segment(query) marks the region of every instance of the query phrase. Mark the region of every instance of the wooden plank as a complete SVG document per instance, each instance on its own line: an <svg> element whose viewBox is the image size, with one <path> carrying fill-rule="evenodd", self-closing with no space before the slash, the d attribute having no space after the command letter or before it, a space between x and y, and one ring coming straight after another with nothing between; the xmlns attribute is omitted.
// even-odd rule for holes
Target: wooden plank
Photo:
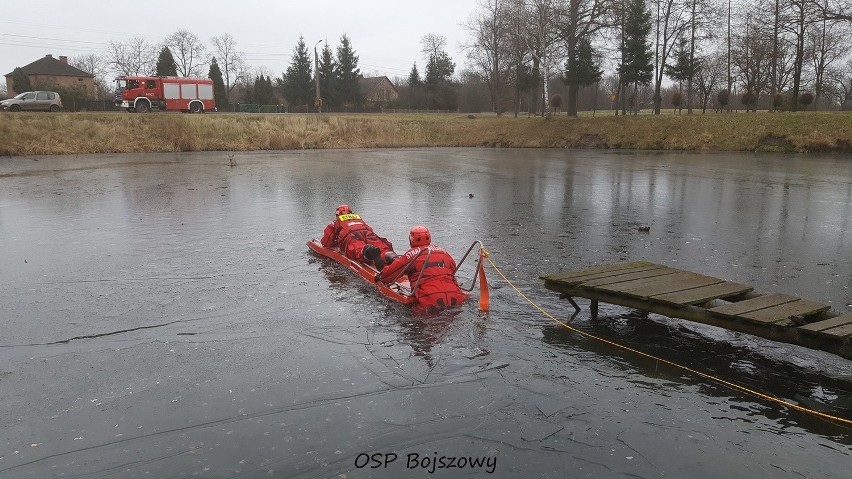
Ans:
<svg viewBox="0 0 852 479"><path fill-rule="evenodd" d="M631 293L636 290L640 289L644 290L662 285L668 285L663 287L664 291L661 291L656 294L661 294L698 286L705 284L710 284L722 282L721 279L704 276L689 272L679 271L679 272L667 275L643 279L640 279L596 287L598 289L624 294ZM699 284L671 289L671 283L679 284L696 278L708 279ZM586 285L581 285L581 287L586 287Z"/></svg>
<svg viewBox="0 0 852 479"><path fill-rule="evenodd" d="M732 282L725 281L725 282L693 288L675 292L650 296L650 300L681 306L703 303L710 300L733 296L752 291L753 287Z"/></svg>
<svg viewBox="0 0 852 479"><path fill-rule="evenodd" d="M601 274L613 273L618 274L624 270L657 268L662 266L656 264L644 261L636 261L625 263L616 263L587 268L581 270L558 273L540 277L544 280L557 281L569 281L580 277Z"/></svg>
<svg viewBox="0 0 852 479"><path fill-rule="evenodd" d="M652 278L677 273L682 273L682 271L666 267L659 267L657 268L642 271L630 272L614 275L599 278L583 279L577 283L583 287L595 287L641 279Z"/></svg>
<svg viewBox="0 0 852 479"><path fill-rule="evenodd" d="M845 325L825 330L820 333L840 339L846 338L852 336L852 324L847 324Z"/></svg>
<svg viewBox="0 0 852 479"><path fill-rule="evenodd" d="M798 329L809 332L818 332L837 327L852 324L852 312L836 317L802 326Z"/></svg>
<svg viewBox="0 0 852 479"><path fill-rule="evenodd" d="M542 279L549 280L558 281L559 279L605 272L646 266L659 266L652 263L644 261L634 261L636 262L619 263L615 263L586 268L580 270L558 273L542 277Z"/></svg>
<svg viewBox="0 0 852 479"><path fill-rule="evenodd" d="M769 294L755 298L733 303L712 308L708 310L712 313L724 316L734 317L746 313L798 300L799 298L792 296L781 294Z"/></svg>
<svg viewBox="0 0 852 479"><path fill-rule="evenodd" d="M669 268L662 266L655 265L651 266L644 266L635 268L623 269L615 271L611 271L586 275L575 276L554 280L563 284L574 285L593 280L611 278L628 274L640 274L649 272L651 273L660 271L664 272L669 270Z"/></svg>
<svg viewBox="0 0 852 479"><path fill-rule="evenodd" d="M680 278L676 278L674 274L660 279L659 281L650 282L640 287L632 288L623 292L624 294L645 299L658 295L677 292L698 287L722 283L723 280L711 277L696 275Z"/></svg>
<svg viewBox="0 0 852 479"><path fill-rule="evenodd" d="M803 300L799 300L746 313L741 314L741 317L754 321L764 323L774 323L795 316L806 316L828 310L829 306L811 301Z"/></svg>

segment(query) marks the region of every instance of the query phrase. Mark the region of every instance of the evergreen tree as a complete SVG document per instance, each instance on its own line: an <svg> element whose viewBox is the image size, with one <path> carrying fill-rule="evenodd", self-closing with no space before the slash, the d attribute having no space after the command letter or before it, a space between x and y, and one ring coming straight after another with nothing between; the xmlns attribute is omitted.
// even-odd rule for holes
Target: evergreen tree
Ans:
<svg viewBox="0 0 852 479"><path fill-rule="evenodd" d="M407 83L409 88L409 108L412 108L415 104L415 100L417 92L422 85L422 81L420 77L420 74L417 68L416 62L415 62L409 74Z"/></svg>
<svg viewBox="0 0 852 479"><path fill-rule="evenodd" d="M156 76L177 76L177 68L176 63L170 50L168 47L163 47L159 55L156 65Z"/></svg>
<svg viewBox="0 0 852 479"><path fill-rule="evenodd" d="M327 107L331 106L336 107L340 106L338 67L334 57L330 46L326 43L322 50L322 54L319 60L318 70L320 89L320 95L323 101L323 105Z"/></svg>
<svg viewBox="0 0 852 479"><path fill-rule="evenodd" d="M525 92L529 92L532 88L540 83L540 75L529 65L522 63L517 64L514 72L516 87L518 93Z"/></svg>
<svg viewBox="0 0 852 479"><path fill-rule="evenodd" d="M29 78L23 71L20 67L14 69L11 77L12 81L11 87L15 94L18 94L32 90L32 86Z"/></svg>
<svg viewBox="0 0 852 479"><path fill-rule="evenodd" d="M263 75L259 75L255 80L251 97L251 102L256 104L265 105L270 105L276 103L274 92L271 81L271 77L266 77Z"/></svg>
<svg viewBox="0 0 852 479"><path fill-rule="evenodd" d="M600 80L602 75L602 70L596 61L595 54L590 41L590 36L586 35L567 42L566 61L563 72L560 76L561 81L568 86L566 106L566 111L569 116L577 116L577 100L581 86L588 86Z"/></svg>
<svg viewBox="0 0 852 479"><path fill-rule="evenodd" d="M679 89L681 89L680 83L694 78L701 68L702 64L701 59L695 58L690 63L690 55L689 46L686 38L682 36L679 40L674 53L674 64L665 64L665 73L674 80L679 82Z"/></svg>
<svg viewBox="0 0 852 479"><path fill-rule="evenodd" d="M251 99L251 103L256 104L264 104L264 99L265 95L264 91L265 83L263 75L258 75L255 79L253 83Z"/></svg>
<svg viewBox="0 0 852 479"><path fill-rule="evenodd" d="M290 105L295 108L313 103L313 99L315 95L312 74L312 60L309 54L302 36L300 36L294 51L293 57L281 83L284 96Z"/></svg>
<svg viewBox="0 0 852 479"><path fill-rule="evenodd" d="M621 64L617 68L621 78L621 86L634 85L634 98L639 84L649 84L652 78L653 66L653 53L648 42L648 36L651 30L651 18L650 11L646 9L645 0L627 0L627 9L624 23Z"/></svg>
<svg viewBox="0 0 852 479"><path fill-rule="evenodd" d="M345 33L341 38L340 44L337 48L337 56L339 87L339 100L342 105L361 105L361 100L359 82L361 75L358 65L358 57L355 53L348 37Z"/></svg>
<svg viewBox="0 0 852 479"><path fill-rule="evenodd" d="M445 51L441 50L436 53L431 54L426 68L425 84L427 91L432 91L441 84L450 82L455 69L455 65Z"/></svg>
<svg viewBox="0 0 852 479"><path fill-rule="evenodd" d="M563 83L570 86L589 86L599 81L602 77L603 71L595 59L594 51L588 38L578 40L576 60L572 62L570 59L566 61L565 70L561 78Z"/></svg>
<svg viewBox="0 0 852 479"><path fill-rule="evenodd" d="M407 82L408 86L413 89L418 87L422 85L422 80L421 80L419 72L417 68L416 62L415 62L409 74Z"/></svg>
<svg viewBox="0 0 852 479"><path fill-rule="evenodd" d="M457 100L452 79L455 67L454 63L446 52L442 50L430 54L426 68L424 85L427 93L427 107L445 110L454 110L457 106Z"/></svg>
<svg viewBox="0 0 852 479"><path fill-rule="evenodd" d="M228 97L224 83L222 73L218 65L216 58L212 57L208 76L213 82L213 88L214 98L217 108L224 111L228 105Z"/></svg>

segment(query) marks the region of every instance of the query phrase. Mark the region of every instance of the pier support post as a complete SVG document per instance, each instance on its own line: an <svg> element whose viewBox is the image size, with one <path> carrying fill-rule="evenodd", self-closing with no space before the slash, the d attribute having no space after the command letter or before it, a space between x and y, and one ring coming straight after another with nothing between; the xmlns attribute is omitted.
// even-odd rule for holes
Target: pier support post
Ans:
<svg viewBox="0 0 852 479"><path fill-rule="evenodd" d="M598 301L593 299L590 304L591 319L596 320L598 315Z"/></svg>
<svg viewBox="0 0 852 479"><path fill-rule="evenodd" d="M575 312L579 312L581 309L573 299L572 297L566 294L562 294L561 296L560 294L560 299L567 299L570 303L575 309Z"/></svg>

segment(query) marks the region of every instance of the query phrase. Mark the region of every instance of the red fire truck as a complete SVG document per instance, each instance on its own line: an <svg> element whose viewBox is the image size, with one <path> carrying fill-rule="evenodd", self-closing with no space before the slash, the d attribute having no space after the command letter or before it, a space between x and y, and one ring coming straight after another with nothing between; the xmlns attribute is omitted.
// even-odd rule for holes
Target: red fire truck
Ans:
<svg viewBox="0 0 852 479"><path fill-rule="evenodd" d="M121 76L116 79L116 91L114 101L115 105L130 112L146 113L150 111L161 110L169 110L196 113L216 110L213 91L213 82L209 79L203 79L172 77L142 76L138 77Z"/></svg>

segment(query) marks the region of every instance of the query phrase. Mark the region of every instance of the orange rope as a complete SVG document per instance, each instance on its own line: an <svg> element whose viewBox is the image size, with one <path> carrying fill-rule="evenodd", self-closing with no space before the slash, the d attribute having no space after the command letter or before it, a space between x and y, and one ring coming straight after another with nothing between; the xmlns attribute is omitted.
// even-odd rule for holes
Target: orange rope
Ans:
<svg viewBox="0 0 852 479"><path fill-rule="evenodd" d="M604 338L599 337L573 327L561 321L546 311L520 291L501 271L486 253L485 258L497 272L523 299L550 319L568 329L581 335L607 344L663 363L689 372L697 376L711 380L735 390L743 392L762 399L782 405L795 410L840 423L852 425L852 420L832 415L801 406L787 401L746 387L688 367L626 346Z"/></svg>

